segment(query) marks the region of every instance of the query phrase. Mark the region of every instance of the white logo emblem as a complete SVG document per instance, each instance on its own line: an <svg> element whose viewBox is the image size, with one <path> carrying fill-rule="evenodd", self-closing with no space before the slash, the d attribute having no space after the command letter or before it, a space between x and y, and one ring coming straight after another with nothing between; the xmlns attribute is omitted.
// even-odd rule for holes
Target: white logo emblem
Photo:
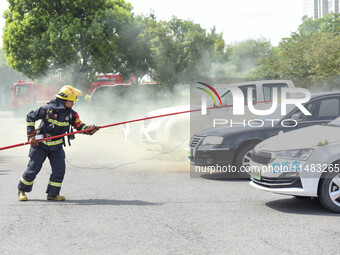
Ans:
<svg viewBox="0 0 340 255"><path fill-rule="evenodd" d="M311 92L306 89L302 88L282 88L281 93L281 115L287 115L286 108L287 104L293 104L297 106L301 111L305 115L312 115L302 104L308 102L311 98ZM247 100L248 110L255 115L268 115L273 113L276 109L278 105L278 88L273 88L272 102L272 107L267 110L259 110L254 108L253 102L253 98L252 94L253 94L252 88L248 88L247 93ZM244 107L245 103L244 95L242 91L239 87L227 86L223 86L229 89L233 97L233 115L244 115ZM205 94L202 97L202 115L206 115L207 108ZM288 93L301 93L305 95L303 98L287 98Z"/></svg>
<svg viewBox="0 0 340 255"><path fill-rule="evenodd" d="M69 119L69 117L67 115L65 119L66 119L67 122Z"/></svg>

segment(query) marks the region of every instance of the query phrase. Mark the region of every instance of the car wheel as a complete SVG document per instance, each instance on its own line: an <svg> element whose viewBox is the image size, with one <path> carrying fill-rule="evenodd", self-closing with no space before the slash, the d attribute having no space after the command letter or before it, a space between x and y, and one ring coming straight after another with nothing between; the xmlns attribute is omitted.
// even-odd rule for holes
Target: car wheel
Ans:
<svg viewBox="0 0 340 255"><path fill-rule="evenodd" d="M318 195L321 203L326 209L332 212L340 213L340 174L337 172L329 172L320 180L319 191Z"/></svg>
<svg viewBox="0 0 340 255"><path fill-rule="evenodd" d="M253 150L257 143L251 143L244 145L238 152L235 159L235 165L238 171L239 171L239 175L245 178L249 178L250 176L249 172L241 171L242 166L245 167L250 166L250 159L251 161L250 154L251 150Z"/></svg>

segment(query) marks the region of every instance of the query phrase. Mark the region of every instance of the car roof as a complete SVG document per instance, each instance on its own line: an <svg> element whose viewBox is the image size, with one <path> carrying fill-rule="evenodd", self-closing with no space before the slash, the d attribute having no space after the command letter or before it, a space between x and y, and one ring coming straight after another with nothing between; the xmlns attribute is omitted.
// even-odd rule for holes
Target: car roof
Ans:
<svg viewBox="0 0 340 255"><path fill-rule="evenodd" d="M314 99L320 97L331 96L335 96L340 95L340 91L334 91L332 92L322 92L312 93L311 98L312 99Z"/></svg>
<svg viewBox="0 0 340 255"><path fill-rule="evenodd" d="M264 85L269 84L280 84L285 83L291 85L289 84L293 84L291 80L254 80L252 81L247 81L232 83L218 83L213 85L217 87L217 88L220 87L228 85L229 86L234 86L236 87L245 85L249 85L264 84Z"/></svg>

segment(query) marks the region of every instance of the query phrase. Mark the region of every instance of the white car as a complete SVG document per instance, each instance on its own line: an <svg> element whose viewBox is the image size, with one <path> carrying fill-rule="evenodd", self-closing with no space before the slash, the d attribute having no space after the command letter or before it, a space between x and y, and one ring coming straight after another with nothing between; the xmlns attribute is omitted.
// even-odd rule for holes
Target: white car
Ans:
<svg viewBox="0 0 340 255"><path fill-rule="evenodd" d="M144 120L141 129L141 136L143 141L148 143L155 144L160 144L164 149L168 149L179 145L185 141L185 139L189 137L189 113L184 113L186 114L181 114L146 120ZM145 116L148 117L164 115L172 113L188 111L190 110L190 105L184 105L180 106L176 106L167 108L164 108L150 112Z"/></svg>
<svg viewBox="0 0 340 255"><path fill-rule="evenodd" d="M251 155L250 169L252 186L259 189L279 194L292 195L298 197L318 197L323 206L330 211L340 213L340 117L325 125L320 125L308 127L285 133L281 133L262 142L257 145ZM339 102L333 106L335 111L339 115Z"/></svg>
<svg viewBox="0 0 340 255"><path fill-rule="evenodd" d="M190 127L190 113L185 114L180 114L161 118L157 118L144 121L141 131L141 137L144 142L154 144L158 144L167 149L181 144L188 138L190 137L190 129L191 127L191 132L198 132L211 127L209 126L196 130L192 126ZM229 84L227 85L239 87L246 96L248 87L253 89L253 100L260 102L272 100L272 92L273 88L278 88L279 92L282 87L293 88L294 86L293 82L288 80L264 80L260 81L252 81ZM178 106L160 109L147 114L146 117L156 116L166 114L178 112L189 111L190 109L190 105L181 105L183 106ZM221 88L218 92L224 105L232 104L232 99L231 92L227 89ZM214 107L214 102L208 98L208 107ZM255 116L253 115L248 115L247 116L249 120ZM223 84L218 84L215 86L223 86ZM232 116L231 111L228 115ZM199 106L194 109L200 108ZM183 145L187 145L187 143Z"/></svg>

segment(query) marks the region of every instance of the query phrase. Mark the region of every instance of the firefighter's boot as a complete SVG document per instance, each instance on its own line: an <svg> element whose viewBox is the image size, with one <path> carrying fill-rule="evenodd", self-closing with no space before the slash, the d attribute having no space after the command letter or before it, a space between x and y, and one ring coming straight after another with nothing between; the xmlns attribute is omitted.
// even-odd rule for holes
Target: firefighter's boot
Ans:
<svg viewBox="0 0 340 255"><path fill-rule="evenodd" d="M47 195L47 200L62 201L66 200L65 199L65 196L55 195L57 196L51 196Z"/></svg>
<svg viewBox="0 0 340 255"><path fill-rule="evenodd" d="M19 190L18 193L18 200L21 201L27 201L28 199L24 191Z"/></svg>

